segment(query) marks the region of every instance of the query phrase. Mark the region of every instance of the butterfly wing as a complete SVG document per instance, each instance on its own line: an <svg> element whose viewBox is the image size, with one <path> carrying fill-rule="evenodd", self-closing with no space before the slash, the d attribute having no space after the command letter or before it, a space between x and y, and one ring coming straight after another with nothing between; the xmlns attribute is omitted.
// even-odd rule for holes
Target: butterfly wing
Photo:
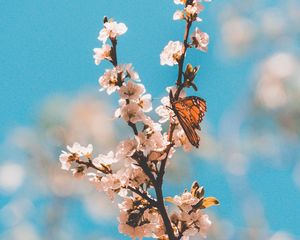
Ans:
<svg viewBox="0 0 300 240"><path fill-rule="evenodd" d="M183 99L182 98L182 103L189 109L189 113L190 115L191 121L194 127L200 130L200 125L199 125L202 121L205 113L207 109L205 100L199 97L191 96L192 97L187 97Z"/></svg>
<svg viewBox="0 0 300 240"><path fill-rule="evenodd" d="M188 139L192 145L198 148L199 146L200 137L198 135L195 129L199 129L200 131L200 122L203 120L204 114L207 108L206 107L206 101L198 97L192 96L191 97L187 97L173 102L172 105L173 110L179 121L179 122L183 129Z"/></svg>

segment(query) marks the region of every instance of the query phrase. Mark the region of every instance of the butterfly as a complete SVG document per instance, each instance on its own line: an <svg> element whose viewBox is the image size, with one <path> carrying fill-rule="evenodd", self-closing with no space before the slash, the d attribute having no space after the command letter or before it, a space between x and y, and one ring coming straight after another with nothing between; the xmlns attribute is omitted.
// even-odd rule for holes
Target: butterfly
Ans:
<svg viewBox="0 0 300 240"><path fill-rule="evenodd" d="M186 135L190 143L197 148L199 147L200 138L196 131L196 129L200 130L200 123L202 122L204 115L207 110L206 101L203 99L199 97L195 96L190 96L186 97L177 99L179 100L174 100L172 96L170 99L171 99L171 103L172 109L176 116L177 116L178 120Z"/></svg>

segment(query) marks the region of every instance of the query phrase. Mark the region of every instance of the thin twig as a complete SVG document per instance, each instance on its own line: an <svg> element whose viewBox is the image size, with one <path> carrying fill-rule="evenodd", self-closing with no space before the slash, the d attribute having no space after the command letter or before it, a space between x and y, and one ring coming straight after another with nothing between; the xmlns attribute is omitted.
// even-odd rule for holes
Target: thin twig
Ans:
<svg viewBox="0 0 300 240"><path fill-rule="evenodd" d="M110 40L112 44L112 51L111 49L112 53L112 57L111 55L112 59L112 64L116 67L118 65L117 56L117 50L116 45L117 47L117 39L115 38L110 38Z"/></svg>
<svg viewBox="0 0 300 240"><path fill-rule="evenodd" d="M175 94L174 99L177 100L179 100L178 99L180 92L183 88L182 77L183 72L183 68L186 52L189 46L188 45L188 38L191 26L192 26L192 22L190 20L186 20L186 26L184 35L184 39L183 54L182 54L178 64L178 76L176 84L177 84L178 88Z"/></svg>
<svg viewBox="0 0 300 240"><path fill-rule="evenodd" d="M132 156L132 158L136 160L138 164L138 166L140 166L144 172L149 178L153 185L155 186L157 181L156 180L150 168L147 163L147 159L143 154L141 151L136 151Z"/></svg>
<svg viewBox="0 0 300 240"><path fill-rule="evenodd" d="M163 179L165 172L166 162L167 162L170 151L173 145L173 133L175 129L176 125L174 123L170 123L168 140L170 143L167 147L165 151L166 151L166 156L161 162L161 164L159 172L156 181L157 179L157 183L158 184L154 185L157 197L158 207L159 210L163 219L169 239L172 240L180 239L181 237L176 238L167 212L165 208L162 190ZM178 76L177 81L176 83L178 87L174 97L174 100L178 100L180 92L184 87L184 83L182 83L183 66L185 58L185 55L188 48L188 39L189 33L192 23L189 19L186 22L186 27L184 35L184 48L183 53L179 61L178 65Z"/></svg>
<svg viewBox="0 0 300 240"><path fill-rule="evenodd" d="M138 135L138 131L136 126L137 125L129 121L128 124L133 130L134 134L137 136Z"/></svg>
<svg viewBox="0 0 300 240"><path fill-rule="evenodd" d="M157 202L153 199L148 196L147 194L142 192L137 189L130 186L127 186L127 190L128 189L135 193L144 199L148 201L151 205L155 207L157 206Z"/></svg>
<svg viewBox="0 0 300 240"><path fill-rule="evenodd" d="M101 169L95 166L93 163L91 159L89 159L88 162L83 161L79 160L76 160L76 163L84 165L88 168L92 168L105 174L110 173L112 173L112 171L105 166L104 169Z"/></svg>

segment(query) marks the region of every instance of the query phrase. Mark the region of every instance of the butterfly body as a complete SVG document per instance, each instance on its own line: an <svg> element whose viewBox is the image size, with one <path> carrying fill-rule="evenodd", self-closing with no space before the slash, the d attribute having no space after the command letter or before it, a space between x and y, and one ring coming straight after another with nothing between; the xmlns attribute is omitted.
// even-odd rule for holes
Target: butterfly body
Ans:
<svg viewBox="0 0 300 240"><path fill-rule="evenodd" d="M185 133L190 143L194 146L198 148L199 146L200 138L195 129L200 130L200 124L202 121L205 113L207 109L205 100L199 97L195 96L188 96L190 97L181 98L177 100L175 100L171 98L171 101L172 109L177 117L179 122Z"/></svg>

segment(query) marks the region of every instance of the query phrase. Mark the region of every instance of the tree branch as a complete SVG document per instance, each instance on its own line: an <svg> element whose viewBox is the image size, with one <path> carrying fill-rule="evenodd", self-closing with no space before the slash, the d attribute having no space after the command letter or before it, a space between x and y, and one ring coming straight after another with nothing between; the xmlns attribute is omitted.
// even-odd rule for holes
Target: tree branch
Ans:
<svg viewBox="0 0 300 240"><path fill-rule="evenodd" d="M116 45L117 47L117 39L115 38L110 38L110 40L112 44L112 51L111 49L112 53L112 57L111 55L112 59L112 64L116 67L118 65L117 56L117 50Z"/></svg>
<svg viewBox="0 0 300 240"><path fill-rule="evenodd" d="M129 121L128 124L133 130L134 134L137 136L138 135L138 131L136 126L137 125Z"/></svg>
<svg viewBox="0 0 300 240"><path fill-rule="evenodd" d="M183 53L179 61L178 66L178 76L176 84L177 84L178 88L174 96L175 100L179 100L178 99L180 92L183 88L182 78L183 68L185 57L186 52L188 48L188 38L191 26L192 26L192 21L188 20L186 20L186 26L184 36L184 46Z"/></svg>
<svg viewBox="0 0 300 240"><path fill-rule="evenodd" d="M92 168L105 174L112 173L111 169L110 169L103 165L103 168L105 169L101 169L95 166L90 158L89 160L88 158L88 162L83 161L79 160L76 160L76 163L84 165L88 168Z"/></svg>
<svg viewBox="0 0 300 240"><path fill-rule="evenodd" d="M157 202L153 199L149 197L146 193L143 193L137 189L134 188L130 186L127 186L127 190L128 189L135 193L141 197L149 202L152 206L157 207Z"/></svg>

